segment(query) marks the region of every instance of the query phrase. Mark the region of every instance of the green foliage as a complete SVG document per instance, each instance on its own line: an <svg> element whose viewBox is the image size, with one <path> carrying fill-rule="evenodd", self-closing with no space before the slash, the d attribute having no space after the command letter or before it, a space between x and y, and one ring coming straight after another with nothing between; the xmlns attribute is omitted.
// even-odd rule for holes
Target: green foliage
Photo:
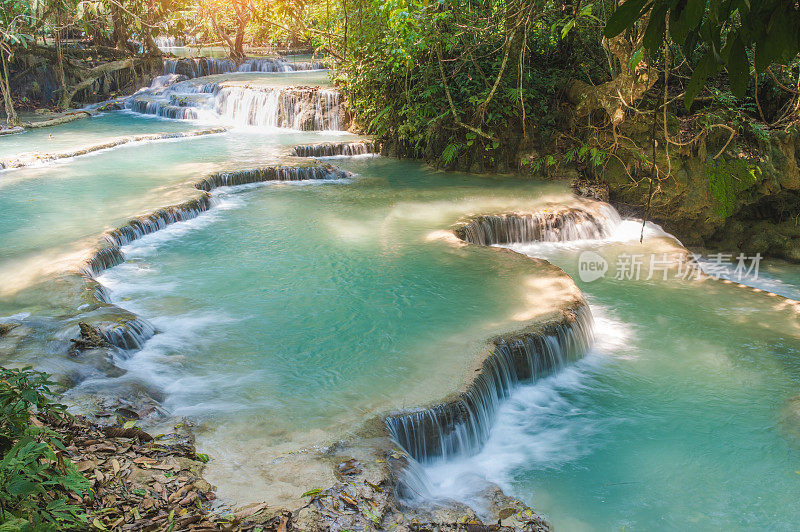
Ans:
<svg viewBox="0 0 800 532"><path fill-rule="evenodd" d="M88 515L78 506L67 502L70 492L82 496L90 491L90 484L62 454L64 446L56 433L38 423L32 423L32 417L44 419L62 419L66 414L64 405L53 402L52 383L45 374L29 369L0 369L0 527L3 531L58 530L84 528L88 527Z"/></svg>
<svg viewBox="0 0 800 532"><path fill-rule="evenodd" d="M348 4L348 40L335 43L334 50L345 59L336 77L347 93L349 106L361 127L393 144L403 155L427 158L450 168L464 154L466 162L479 157L488 168L500 161L508 161L524 134L547 143L558 130L564 87L571 78L588 76L594 82L606 81L597 33L601 25L592 5L582 5L578 13L565 13L562 3L543 0L517 0L507 3L483 3L464 0L421 1L417 0L355 0Z"/></svg>
<svg viewBox="0 0 800 532"><path fill-rule="evenodd" d="M441 157L442 163L446 166L444 167L449 167L454 160L458 154L463 145L459 143L451 143L446 146L442 153Z"/></svg>
<svg viewBox="0 0 800 532"><path fill-rule="evenodd" d="M708 163L707 172L711 193L716 203L717 214L724 220L735 211L737 195L753 186L760 180L762 173L759 167L750 165L743 159L733 159L729 161L720 158L720 160L712 160Z"/></svg>
<svg viewBox="0 0 800 532"><path fill-rule="evenodd" d="M756 73L763 73L773 63L788 65L800 52L800 8L794 0L680 0L629 0L619 5L610 18L604 32L606 37L611 38L633 28L637 21L646 17L647 23L643 44L652 53L656 53L662 44L668 21L670 38L682 46L686 57L692 57L698 49L702 52L694 65L694 71L685 93L685 101L688 108L709 78L727 66L731 92L739 98L744 97L750 77L751 57Z"/></svg>

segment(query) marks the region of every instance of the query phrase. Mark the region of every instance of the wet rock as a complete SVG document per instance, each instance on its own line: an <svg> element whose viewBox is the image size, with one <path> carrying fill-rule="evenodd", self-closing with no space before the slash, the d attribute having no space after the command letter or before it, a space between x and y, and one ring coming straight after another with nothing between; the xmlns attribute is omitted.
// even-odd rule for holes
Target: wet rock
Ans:
<svg viewBox="0 0 800 532"><path fill-rule="evenodd" d="M607 185L597 183L593 183L587 180L574 180L571 184L571 188L576 195L604 202L609 202L609 189Z"/></svg>
<svg viewBox="0 0 800 532"><path fill-rule="evenodd" d="M19 325L18 324L10 323L0 323L0 337L6 336L9 333L15 328Z"/></svg>
<svg viewBox="0 0 800 532"><path fill-rule="evenodd" d="M100 330L85 322L79 322L80 336L74 339L71 339L72 345L69 350L69 355L74 356L79 355L81 351L97 348L106 347L110 345L106 340Z"/></svg>

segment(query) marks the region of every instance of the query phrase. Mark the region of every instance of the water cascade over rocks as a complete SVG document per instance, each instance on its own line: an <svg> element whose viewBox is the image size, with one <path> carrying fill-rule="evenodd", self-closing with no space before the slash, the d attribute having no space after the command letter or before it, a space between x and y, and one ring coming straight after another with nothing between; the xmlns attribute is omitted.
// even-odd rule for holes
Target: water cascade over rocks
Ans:
<svg viewBox="0 0 800 532"><path fill-rule="evenodd" d="M229 59L209 58L194 58L168 59L164 61L164 74L179 74L191 78L235 72L284 72L313 70L325 68L323 64L317 61L299 62L288 62L280 58L251 58L239 63Z"/></svg>
<svg viewBox="0 0 800 532"><path fill-rule="evenodd" d="M164 86L160 84L138 92L127 101L127 107L135 112L175 119L196 119L206 117L241 125L287 128L306 131L341 130L341 109L339 93L334 90L315 87L250 87L226 86L215 83L200 83L190 80Z"/></svg>
<svg viewBox="0 0 800 532"><path fill-rule="evenodd" d="M598 202L596 208L591 211L583 208L567 208L529 213L519 213L478 216L457 227L454 232L461 239L467 242L482 245L490 245L535 242L556 242L606 238L610 236L621 221L618 213L612 206Z"/></svg>
<svg viewBox="0 0 800 532"><path fill-rule="evenodd" d="M295 146L292 151L292 155L300 157L321 157L344 156L355 156L360 155L373 154L378 152L378 144L374 141L360 141L362 142L328 143L304 145Z"/></svg>
<svg viewBox="0 0 800 532"><path fill-rule="evenodd" d="M179 37L165 36L158 36L153 39L159 48L168 48L185 46L186 42L184 38Z"/></svg>
<svg viewBox="0 0 800 532"><path fill-rule="evenodd" d="M200 190L209 191L215 188L226 186L232 186L269 181L331 180L351 177L350 173L331 166L269 166L269 167L249 169L229 172L221 172L213 174L195 185Z"/></svg>
<svg viewBox="0 0 800 532"><path fill-rule="evenodd" d="M385 419L390 436L413 458L403 474L397 493L402 498L419 501L425 499L430 483L421 465L477 454L486 442L500 406L517 385L541 379L578 360L587 352L593 341L593 321L589 307L581 300L563 311L560 316L531 326L526 330L493 338L480 366L459 395L428 408L390 415ZM600 202L582 207L565 207L528 213L477 216L453 228L457 237L467 242L485 246L500 244L536 242L555 242L605 238L610 236L620 222L619 214L609 205Z"/></svg>
<svg viewBox="0 0 800 532"><path fill-rule="evenodd" d="M237 124L263 126L294 129L306 131L333 130L340 130L339 111L339 92L313 87L297 87L285 89L254 90L250 88L224 87L215 96L215 111L220 115Z"/></svg>
<svg viewBox="0 0 800 532"><path fill-rule="evenodd" d="M592 341L592 318L587 306L581 306L573 311L569 319L547 325L540 331L503 336L492 340L493 347L480 368L480 372L458 399L423 410L394 415L387 418L387 427L394 440L399 444L417 461L423 463L477 453L485 442L499 406L516 385L545 377L583 356Z"/></svg>
<svg viewBox="0 0 800 532"><path fill-rule="evenodd" d="M156 329L150 322L140 317L136 318L103 330L102 333L107 342L112 345L124 350L134 350L141 349L146 341L157 333Z"/></svg>

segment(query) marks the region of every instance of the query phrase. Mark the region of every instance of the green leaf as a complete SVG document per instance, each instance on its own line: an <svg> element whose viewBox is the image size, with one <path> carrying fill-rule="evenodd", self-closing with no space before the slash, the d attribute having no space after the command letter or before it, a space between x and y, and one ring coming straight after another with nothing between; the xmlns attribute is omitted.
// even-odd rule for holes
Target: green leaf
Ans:
<svg viewBox="0 0 800 532"><path fill-rule="evenodd" d="M679 2L677 6L672 9L670 20L670 34L675 42L683 42L690 31L694 30L701 24L706 8L706 0L687 0L684 2Z"/></svg>
<svg viewBox="0 0 800 532"><path fill-rule="evenodd" d="M691 78L686 88L684 103L688 111L694 100L704 86L707 79L716 69L716 64L713 53L710 49L698 64L695 69Z"/></svg>
<svg viewBox="0 0 800 532"><path fill-rule="evenodd" d="M572 19L566 24L565 24L561 31L561 38L564 39L572 28L573 28L577 21L576 19Z"/></svg>
<svg viewBox="0 0 800 532"><path fill-rule="evenodd" d="M644 35L643 42L644 47L653 52L657 50L661 47L666 29L666 14L668 5L663 2L659 2L654 8L651 13L646 30Z"/></svg>
<svg viewBox="0 0 800 532"><path fill-rule="evenodd" d="M786 63L795 57L798 51L797 30L793 25L796 21L795 17L784 9L776 9L772 16L766 29L757 40L755 52L755 67L758 72L763 72L774 62Z"/></svg>
<svg viewBox="0 0 800 532"><path fill-rule="evenodd" d="M302 494L301 497L315 496L319 494L322 490L319 488L314 488Z"/></svg>
<svg viewBox="0 0 800 532"><path fill-rule="evenodd" d="M19 497L25 497L38 491L40 488L39 484L25 478L16 477L6 485L6 491L11 495Z"/></svg>
<svg viewBox="0 0 800 532"><path fill-rule="evenodd" d="M727 65L731 90L734 95L739 99L744 98L750 78L750 67L743 42L738 35L732 45L729 58L728 67Z"/></svg>
<svg viewBox="0 0 800 532"><path fill-rule="evenodd" d="M21 391L21 397L26 401L33 404L37 404L39 400L39 394L34 390L30 389L26 389Z"/></svg>
<svg viewBox="0 0 800 532"><path fill-rule="evenodd" d="M123 424L123 429L127 429L132 428L135 426L136 422L135 420L129 420Z"/></svg>
<svg viewBox="0 0 800 532"><path fill-rule="evenodd" d="M609 19L604 31L605 38L612 38L620 34L636 22L653 3L646 0L628 0L617 8Z"/></svg>
<svg viewBox="0 0 800 532"><path fill-rule="evenodd" d="M196 453L195 455L198 460L204 463L208 463L210 459L210 458L208 454L200 453Z"/></svg>

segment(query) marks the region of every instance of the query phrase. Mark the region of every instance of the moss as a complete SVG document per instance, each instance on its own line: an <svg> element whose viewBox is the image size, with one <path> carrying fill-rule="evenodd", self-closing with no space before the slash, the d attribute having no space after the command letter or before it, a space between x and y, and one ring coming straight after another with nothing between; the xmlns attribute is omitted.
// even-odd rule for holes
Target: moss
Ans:
<svg viewBox="0 0 800 532"><path fill-rule="evenodd" d="M721 159L719 161L711 160L707 165L706 169L710 190L715 202L716 213L723 220L733 214L736 208L738 194L757 184L762 179L762 171L758 166L752 165L742 159L735 159L728 161Z"/></svg>

